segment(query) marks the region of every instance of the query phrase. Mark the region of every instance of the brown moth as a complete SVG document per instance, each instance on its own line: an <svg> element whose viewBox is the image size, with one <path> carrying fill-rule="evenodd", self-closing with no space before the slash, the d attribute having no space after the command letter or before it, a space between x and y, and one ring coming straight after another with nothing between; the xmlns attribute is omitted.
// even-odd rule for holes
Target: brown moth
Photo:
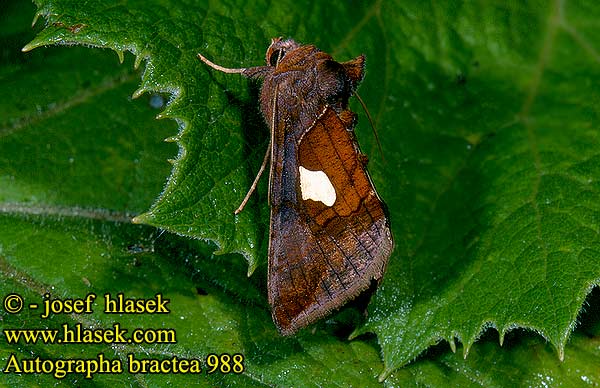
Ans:
<svg viewBox="0 0 600 388"><path fill-rule="evenodd" d="M240 73L247 77L263 79L260 102L262 111L271 131L271 140L261 168L251 188L236 213L242 210L270 158L269 198L271 214L268 271L268 297L274 321L281 334L290 335L341 307L382 278L393 247L393 241L384 203L380 199L366 170L366 157L361 153L354 134L356 115L348 109L348 100L364 76L364 55L346 62L337 62L329 55L310 45L299 45L294 40L273 39L266 53L267 66L233 69L220 67L199 54L201 60L214 69L228 73Z"/></svg>

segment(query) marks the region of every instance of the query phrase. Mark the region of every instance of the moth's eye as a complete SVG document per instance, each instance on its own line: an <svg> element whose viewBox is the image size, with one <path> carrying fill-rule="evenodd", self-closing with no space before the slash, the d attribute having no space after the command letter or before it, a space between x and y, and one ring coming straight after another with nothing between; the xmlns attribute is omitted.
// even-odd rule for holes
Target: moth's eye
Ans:
<svg viewBox="0 0 600 388"><path fill-rule="evenodd" d="M276 66L279 61L285 56L285 51L283 50L275 50L271 55L269 60L269 64L272 66Z"/></svg>

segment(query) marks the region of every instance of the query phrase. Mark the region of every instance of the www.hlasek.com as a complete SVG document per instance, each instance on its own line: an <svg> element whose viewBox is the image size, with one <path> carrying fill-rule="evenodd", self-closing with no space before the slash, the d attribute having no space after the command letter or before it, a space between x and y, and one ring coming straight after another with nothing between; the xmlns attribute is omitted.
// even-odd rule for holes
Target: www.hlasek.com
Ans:
<svg viewBox="0 0 600 388"><path fill-rule="evenodd" d="M61 326L61 329L3 329L4 336L8 344L18 344L19 342L29 344L34 344L40 342L46 344L129 344L146 344L169 343L176 343L176 331L170 328L162 329L134 329L128 336L128 330L121 327L120 323L114 323L112 328L104 328L92 329L84 328L81 323L76 324L72 327L66 323Z"/></svg>

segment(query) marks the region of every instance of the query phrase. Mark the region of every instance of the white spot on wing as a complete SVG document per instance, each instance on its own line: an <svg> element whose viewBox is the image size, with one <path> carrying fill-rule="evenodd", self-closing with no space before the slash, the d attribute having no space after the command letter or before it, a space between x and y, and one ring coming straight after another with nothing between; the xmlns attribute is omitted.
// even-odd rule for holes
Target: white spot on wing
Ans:
<svg viewBox="0 0 600 388"><path fill-rule="evenodd" d="M323 203L327 206L331 206L335 203L336 197L336 192L331 182L327 176L323 171L312 171L299 166L300 183L302 198L304 200L311 199L315 201L319 201Z"/></svg>

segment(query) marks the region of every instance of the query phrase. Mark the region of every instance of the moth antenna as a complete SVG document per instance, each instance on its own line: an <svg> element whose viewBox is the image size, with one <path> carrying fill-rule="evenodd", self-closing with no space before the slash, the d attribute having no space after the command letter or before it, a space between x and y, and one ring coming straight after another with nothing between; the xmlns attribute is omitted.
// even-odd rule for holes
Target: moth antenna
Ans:
<svg viewBox="0 0 600 388"><path fill-rule="evenodd" d="M199 59L209 66L216 70L226 73L242 73L247 69L245 68L226 68L216 64L209 60L201 54L199 52L197 55Z"/></svg>
<svg viewBox="0 0 600 388"><path fill-rule="evenodd" d="M382 149L378 134L375 126L371 116L364 102L357 92L354 92L354 93L366 114L371 126L373 130L374 136L375 136L379 152L383 161L385 162L385 158Z"/></svg>
<svg viewBox="0 0 600 388"><path fill-rule="evenodd" d="M234 212L235 215L239 214L244 208L257 186L259 180L263 173L269 158L270 154L270 143L268 148L259 171L255 178L253 183L250 188L243 200L239 206ZM200 60L212 68L219 71L226 73L235 73L242 74L247 68L227 68L216 64L206 58L202 54L198 53L197 55Z"/></svg>
<svg viewBox="0 0 600 388"><path fill-rule="evenodd" d="M250 188L239 207L234 211L235 215L239 214L244 208L251 196L255 190L260 179L265 169L269 159L271 152L271 143L270 141L261 166L258 173L255 178Z"/></svg>

